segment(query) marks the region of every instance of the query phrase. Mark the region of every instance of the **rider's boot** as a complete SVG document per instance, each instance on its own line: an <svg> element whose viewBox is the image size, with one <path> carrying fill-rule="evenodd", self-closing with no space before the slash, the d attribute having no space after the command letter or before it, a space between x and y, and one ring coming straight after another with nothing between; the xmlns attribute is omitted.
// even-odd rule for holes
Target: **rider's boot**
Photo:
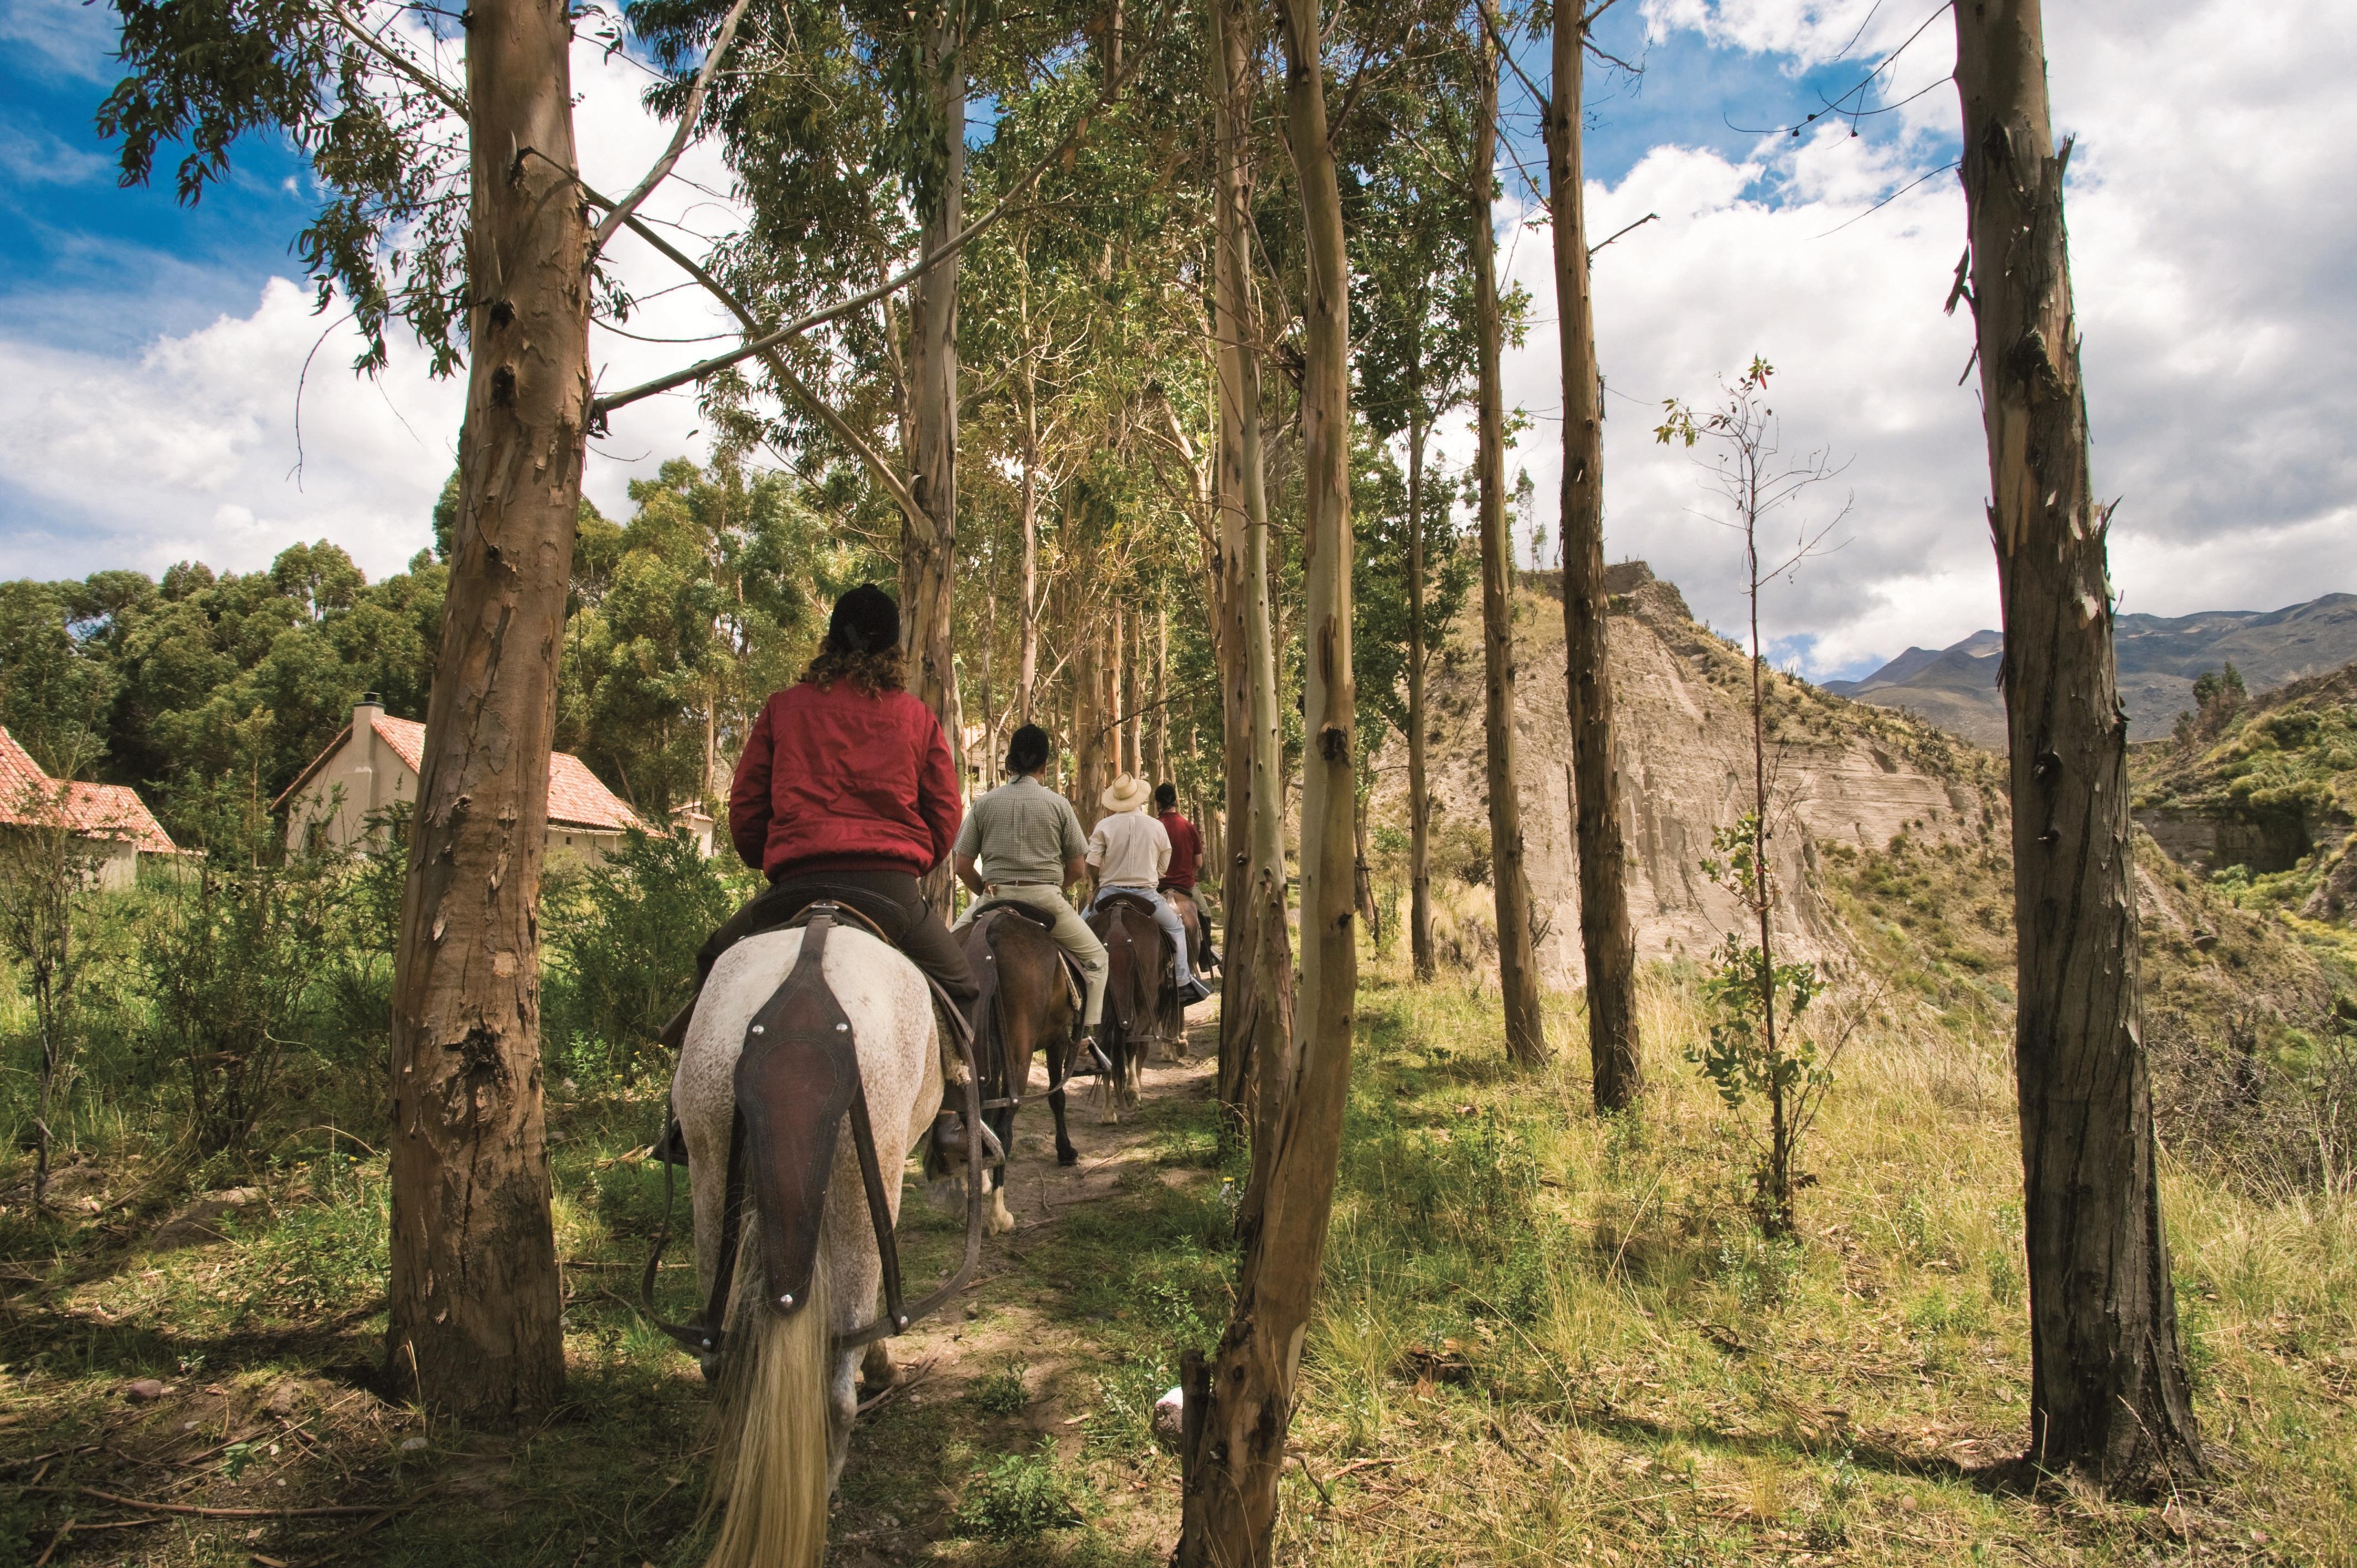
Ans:
<svg viewBox="0 0 2357 1568"><path fill-rule="evenodd" d="M963 1118L958 1112L945 1108L938 1112L933 1130L933 1142L936 1151L946 1158L963 1161L968 1156L968 1140Z"/></svg>

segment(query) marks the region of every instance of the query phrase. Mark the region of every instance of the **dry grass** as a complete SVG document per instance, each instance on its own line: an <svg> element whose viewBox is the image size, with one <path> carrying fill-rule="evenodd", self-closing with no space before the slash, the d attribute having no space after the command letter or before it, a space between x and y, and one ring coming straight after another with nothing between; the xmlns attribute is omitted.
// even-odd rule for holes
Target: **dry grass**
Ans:
<svg viewBox="0 0 2357 1568"><path fill-rule="evenodd" d="M1979 1474L2021 1450L2028 1426L2017 1142L2004 1036L1937 1017L1904 996L1857 1034L1806 1166L1803 1245L1782 1250L1760 1241L1742 1217L1749 1146L1676 1047L1703 1026L1689 978L1663 968L1645 978L1648 1096L1638 1122L1601 1123L1589 1112L1576 1011L1559 1005L1556 1068L1534 1080L1507 1074L1493 1010L1462 982L1417 989L1394 972L1370 975L1349 1162L1296 1437L1332 1503L1302 1476L1286 1481L1286 1560L1309 1564L2093 1562L2357 1562L2350 1391L2357 1391L2357 1211L2346 1203L2264 1205L2171 1165L2165 1190L2203 1419L2219 1457L2219 1488L2159 1509L2115 1504L2067 1487L2032 1499L1996 1493ZM1528 1167L1527 1200L1482 1205L1457 1150L1494 1162Z"/></svg>

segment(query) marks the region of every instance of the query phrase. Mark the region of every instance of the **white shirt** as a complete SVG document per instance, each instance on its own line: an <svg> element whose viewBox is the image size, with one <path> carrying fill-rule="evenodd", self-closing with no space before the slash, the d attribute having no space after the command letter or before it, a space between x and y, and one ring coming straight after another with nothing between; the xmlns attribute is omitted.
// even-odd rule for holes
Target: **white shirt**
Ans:
<svg viewBox="0 0 2357 1568"><path fill-rule="evenodd" d="M1087 864L1098 871L1100 886L1154 888L1170 860L1171 847L1168 833L1158 820L1139 811L1107 814L1091 834L1086 855Z"/></svg>

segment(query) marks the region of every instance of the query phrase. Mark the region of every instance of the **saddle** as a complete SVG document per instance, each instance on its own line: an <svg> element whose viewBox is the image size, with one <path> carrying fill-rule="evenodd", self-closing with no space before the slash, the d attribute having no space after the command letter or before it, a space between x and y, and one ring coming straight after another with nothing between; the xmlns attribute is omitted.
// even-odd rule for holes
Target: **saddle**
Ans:
<svg viewBox="0 0 2357 1568"><path fill-rule="evenodd" d="M999 897L988 897L977 904L973 910L972 923L983 924L1008 915L1018 916L1045 933L1052 934L1056 922L1054 917L1026 903ZM1056 946L1070 996L1077 1015L1083 1004L1085 977L1076 958L1058 942Z"/></svg>
<svg viewBox="0 0 2357 1568"><path fill-rule="evenodd" d="M1142 912L1151 918L1156 916L1157 908L1157 900L1145 894L1120 889L1102 893L1093 905L1098 909L1109 909L1117 906L1125 906Z"/></svg>
<svg viewBox="0 0 2357 1568"><path fill-rule="evenodd" d="M640 1280L641 1308L661 1331L700 1358L709 1377L721 1356L747 1208L759 1230L767 1311L789 1317L807 1305L839 1129L848 1120L881 1263L887 1308L874 1322L834 1341L844 1350L900 1332L961 1290L978 1264L983 1178L980 1165L969 1161L968 1236L963 1263L946 1284L914 1305L904 1305L891 1209L866 1103L852 1027L823 973L823 951L838 914L859 914L815 894L800 917L805 936L794 968L751 1020L734 1073L736 1112L730 1138L717 1265L705 1307L694 1325L665 1324L652 1313L652 1284L668 1236L673 1166L664 1161L665 1220ZM951 1008L967 1070L964 1086L969 1125L978 1122L981 1109L972 1036Z"/></svg>

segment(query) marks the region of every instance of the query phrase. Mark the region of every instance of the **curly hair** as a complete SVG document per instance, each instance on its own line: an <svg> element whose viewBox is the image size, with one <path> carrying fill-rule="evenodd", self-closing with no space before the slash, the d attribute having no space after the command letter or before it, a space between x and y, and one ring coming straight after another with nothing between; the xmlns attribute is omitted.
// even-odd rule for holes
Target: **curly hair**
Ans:
<svg viewBox="0 0 2357 1568"><path fill-rule="evenodd" d="M856 689L873 697L905 689L905 676L901 651L896 644L876 651L856 653L842 649L832 637L826 639L800 679L826 690L837 680L846 680Z"/></svg>

